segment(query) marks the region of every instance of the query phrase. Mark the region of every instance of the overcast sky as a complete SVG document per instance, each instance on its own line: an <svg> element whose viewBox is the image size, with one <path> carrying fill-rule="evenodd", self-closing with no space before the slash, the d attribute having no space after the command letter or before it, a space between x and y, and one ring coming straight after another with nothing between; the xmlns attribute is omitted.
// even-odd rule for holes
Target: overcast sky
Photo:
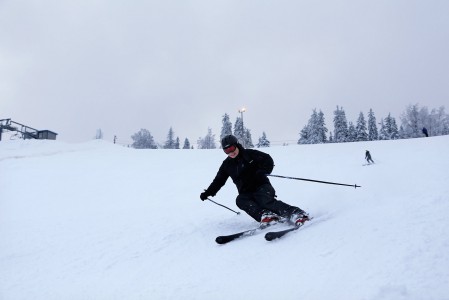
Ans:
<svg viewBox="0 0 449 300"><path fill-rule="evenodd" d="M47 129L58 132L58 141L77 142L91 140L100 127L108 141L117 135L119 143L132 143L131 135L144 128L149 130L157 142L165 142L170 126L182 141L187 137L195 147L197 138L206 136L209 126L219 142L223 113L228 113L233 124L239 115L238 110L245 106L244 123L251 131L254 144L265 130L269 140L295 143L314 108L324 111L327 127L333 131L333 112L338 104L345 109L348 120L355 122L361 110L366 115L371 107L379 121L390 113L397 119L410 103L435 108L443 105L449 110L449 0L379 0L373 1L351 0L291 0L161 1L137 0L131 1L97 0L66 1L60 0L0 0L0 119L8 118L40 130Z"/></svg>

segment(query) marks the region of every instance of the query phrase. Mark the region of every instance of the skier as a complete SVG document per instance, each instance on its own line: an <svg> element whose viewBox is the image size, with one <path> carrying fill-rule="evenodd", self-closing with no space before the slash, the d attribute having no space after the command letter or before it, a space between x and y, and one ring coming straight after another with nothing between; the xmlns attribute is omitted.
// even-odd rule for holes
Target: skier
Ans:
<svg viewBox="0 0 449 300"><path fill-rule="evenodd" d="M372 160L370 152L367 150L366 149L365 159L367 160L368 164L373 163L375 162Z"/></svg>
<svg viewBox="0 0 449 300"><path fill-rule="evenodd" d="M227 155L227 157L220 166L216 176L208 188L200 194L200 198L203 202L210 196L215 196L218 191L223 187L229 177L231 177L238 190L238 194L235 204L263 226L277 222L282 218L287 218L288 221L298 226L309 220L308 214L300 208L289 205L276 199L275 191L266 175L270 174L274 166L274 162L270 155L260 151L251 149L246 149L240 144L235 136L231 135L227 135L221 141L222 148Z"/></svg>
<svg viewBox="0 0 449 300"><path fill-rule="evenodd" d="M426 128L424 126L422 129L423 134L427 137L428 137L428 132Z"/></svg>

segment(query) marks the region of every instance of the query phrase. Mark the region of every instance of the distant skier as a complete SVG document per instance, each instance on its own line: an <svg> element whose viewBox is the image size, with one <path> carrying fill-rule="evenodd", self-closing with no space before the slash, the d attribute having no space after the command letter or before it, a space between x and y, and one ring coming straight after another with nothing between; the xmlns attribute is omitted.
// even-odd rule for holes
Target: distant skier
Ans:
<svg viewBox="0 0 449 300"><path fill-rule="evenodd" d="M426 128L424 126L422 129L422 133L427 137L428 137L428 132Z"/></svg>
<svg viewBox="0 0 449 300"><path fill-rule="evenodd" d="M373 163L375 162L373 161L370 153L367 149L366 151L365 156L366 161L367 159L368 164Z"/></svg>
<svg viewBox="0 0 449 300"><path fill-rule="evenodd" d="M246 149L240 144L235 136L231 135L227 135L221 141L222 150L228 155L221 165L214 179L208 188L204 192L200 194L200 198L203 202L210 196L215 196L218 191L223 187L229 177L231 177L239 193L236 199L236 205L257 221L264 225L276 222L281 218L286 218L292 223L296 225L300 225L309 220L308 214L300 208L289 205L276 199L275 192L267 176L273 171L274 163L270 155L260 151L252 149Z"/></svg>

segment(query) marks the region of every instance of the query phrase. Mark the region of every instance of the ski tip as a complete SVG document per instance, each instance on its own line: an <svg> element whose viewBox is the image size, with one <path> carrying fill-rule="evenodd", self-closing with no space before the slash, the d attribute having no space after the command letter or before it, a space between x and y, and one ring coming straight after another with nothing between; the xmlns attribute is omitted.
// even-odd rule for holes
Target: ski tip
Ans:
<svg viewBox="0 0 449 300"><path fill-rule="evenodd" d="M216 243L221 244L225 244L233 240L233 239L230 238L226 236L219 236L215 239Z"/></svg>
<svg viewBox="0 0 449 300"><path fill-rule="evenodd" d="M265 238L267 241L271 241L277 238L277 236L274 232L270 232L266 234L265 237Z"/></svg>
<svg viewBox="0 0 449 300"><path fill-rule="evenodd" d="M216 243L220 244L224 244L225 242L222 236L220 236L215 239Z"/></svg>

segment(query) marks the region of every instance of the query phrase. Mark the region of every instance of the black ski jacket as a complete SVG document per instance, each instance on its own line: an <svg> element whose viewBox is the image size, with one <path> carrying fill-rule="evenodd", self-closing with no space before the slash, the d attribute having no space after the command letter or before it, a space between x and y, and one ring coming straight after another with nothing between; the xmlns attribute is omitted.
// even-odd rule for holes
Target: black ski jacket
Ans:
<svg viewBox="0 0 449 300"><path fill-rule="evenodd" d="M260 151L251 149L245 149L240 145L238 145L239 151L239 155L234 158L227 157L223 162L219 169L215 178L206 191L209 195L214 196L224 185L229 177L231 177L238 190L239 194L255 192L257 188L264 184L270 184L270 182L266 175L271 173L274 166L274 162L270 155Z"/></svg>
<svg viewBox="0 0 449 300"><path fill-rule="evenodd" d="M371 157L370 152L366 151L365 158L366 159L371 159Z"/></svg>

